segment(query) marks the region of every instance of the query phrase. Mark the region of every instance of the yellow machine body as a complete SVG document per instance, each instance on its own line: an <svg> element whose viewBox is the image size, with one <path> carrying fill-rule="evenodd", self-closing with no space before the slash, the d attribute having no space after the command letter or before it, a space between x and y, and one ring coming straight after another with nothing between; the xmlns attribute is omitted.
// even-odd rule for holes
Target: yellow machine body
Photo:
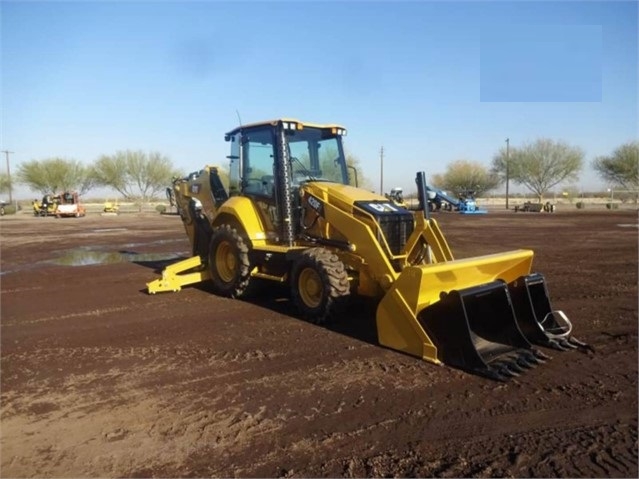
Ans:
<svg viewBox="0 0 639 479"><path fill-rule="evenodd" d="M338 315L343 302L351 293L379 300L376 319L379 344L436 363L443 363L497 379L504 379L543 360L541 355L531 348L530 337L538 344L552 345L560 335L567 342L565 330L552 337L541 323L549 318L561 329L550 307L543 276L531 274L533 251L520 250L456 260L437 222L429 217L424 174L416 175L421 210L411 212L390 199L352 185L342 145L343 126L321 125L283 119L241 126L225 135L231 146L229 184L223 185L218 167L210 166L175 181L168 195L179 211L192 248L192 257L165 268L162 278L147 284L148 292L178 291L185 285L210 280L216 293L232 297L243 297L252 277L290 285L292 298L303 317L318 323Z"/></svg>

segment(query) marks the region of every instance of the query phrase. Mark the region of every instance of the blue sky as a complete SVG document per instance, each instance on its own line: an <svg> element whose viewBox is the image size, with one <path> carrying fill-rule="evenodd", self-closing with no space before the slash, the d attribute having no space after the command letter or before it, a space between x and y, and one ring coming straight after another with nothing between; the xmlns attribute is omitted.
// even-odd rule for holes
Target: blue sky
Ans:
<svg viewBox="0 0 639 479"><path fill-rule="evenodd" d="M638 138L637 2L372 2L340 1L306 2L1 2L1 150L11 150L12 173L20 162L58 156L89 162L120 149L154 150L167 155L185 173L209 164L223 164L228 153L223 134L238 125L237 111L244 123L285 116L318 123L340 123L347 127L346 148L360 160L364 173L379 190L379 148L385 146L384 190L398 185L413 191L415 172L442 173L452 160L467 159L489 165L493 155L509 141L514 147L541 137L563 140L585 151L586 166L577 185L585 189L606 188L589 166L594 157L611 153L618 145ZM32 193L22 189L16 196L31 197Z"/></svg>

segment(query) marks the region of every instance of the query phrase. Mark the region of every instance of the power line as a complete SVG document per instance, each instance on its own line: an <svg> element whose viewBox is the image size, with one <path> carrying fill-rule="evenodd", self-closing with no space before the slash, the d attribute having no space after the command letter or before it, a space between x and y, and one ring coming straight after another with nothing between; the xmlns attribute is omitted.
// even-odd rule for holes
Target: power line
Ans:
<svg viewBox="0 0 639 479"><path fill-rule="evenodd" d="M509 209L509 138L506 138L505 143L506 141L506 196L506 206L505 204L506 209Z"/></svg>
<svg viewBox="0 0 639 479"><path fill-rule="evenodd" d="M384 163L383 165L384 153L384 148L385 147L381 146L380 155L380 190L379 194L382 195L384 194L383 185Z"/></svg>
<svg viewBox="0 0 639 479"><path fill-rule="evenodd" d="M11 181L10 164L9 155L16 152L6 150L2 150L2 153L5 153L6 157L7 174L8 178L9 186L9 203L12 204L12 185Z"/></svg>

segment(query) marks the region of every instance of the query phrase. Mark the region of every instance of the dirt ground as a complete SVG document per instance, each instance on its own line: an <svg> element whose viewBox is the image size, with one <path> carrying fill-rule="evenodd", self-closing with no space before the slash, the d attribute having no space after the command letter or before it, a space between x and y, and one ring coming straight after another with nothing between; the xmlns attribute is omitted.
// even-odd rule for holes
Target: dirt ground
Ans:
<svg viewBox="0 0 639 479"><path fill-rule="evenodd" d="M594 351L548 352L554 359L504 384L445 367L441 367L377 346L373 308L356 303L339 323L322 328L297 319L284 291L270 287L251 302L224 299L211 294L206 285L159 295L146 295L145 286L163 266L188 253L189 247L178 216L130 215L60 219L13 215L0 219L1 259L1 477L335 477L380 476L490 477L638 477L637 332L637 211L569 211L552 214L493 212L479 217L440 213L437 218L457 258L523 248L535 250L535 270L544 273L555 308L564 310L574 324L575 336L593 346Z"/></svg>

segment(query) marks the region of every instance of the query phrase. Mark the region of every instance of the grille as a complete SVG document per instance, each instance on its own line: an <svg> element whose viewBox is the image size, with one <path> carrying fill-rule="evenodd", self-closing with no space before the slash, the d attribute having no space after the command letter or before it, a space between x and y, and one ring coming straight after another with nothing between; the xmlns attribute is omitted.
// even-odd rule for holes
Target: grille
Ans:
<svg viewBox="0 0 639 479"><path fill-rule="evenodd" d="M379 216L377 219L383 234L393 255L400 255L409 237L412 233L414 229L414 224L412 215L401 215L397 215Z"/></svg>

